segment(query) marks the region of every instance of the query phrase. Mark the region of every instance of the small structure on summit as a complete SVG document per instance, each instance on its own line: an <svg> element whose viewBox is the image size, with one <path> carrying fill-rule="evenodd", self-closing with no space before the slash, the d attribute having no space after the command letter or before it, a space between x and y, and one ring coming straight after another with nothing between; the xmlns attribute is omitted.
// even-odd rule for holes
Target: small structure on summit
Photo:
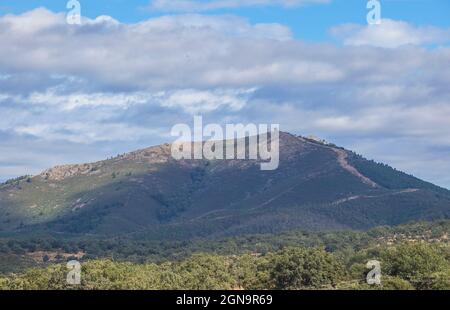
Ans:
<svg viewBox="0 0 450 310"><path fill-rule="evenodd" d="M330 143L326 141L326 140L319 137L315 135L308 135L306 138L306 139L319 143L326 145L329 145Z"/></svg>

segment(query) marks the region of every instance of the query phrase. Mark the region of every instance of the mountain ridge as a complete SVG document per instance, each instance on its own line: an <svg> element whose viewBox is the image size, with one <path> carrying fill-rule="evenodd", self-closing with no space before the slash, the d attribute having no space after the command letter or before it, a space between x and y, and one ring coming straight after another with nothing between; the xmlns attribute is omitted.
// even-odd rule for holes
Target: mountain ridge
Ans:
<svg viewBox="0 0 450 310"><path fill-rule="evenodd" d="M152 238L189 238L201 236L227 236L247 233L272 232L294 229L324 230L335 229L365 229L380 225L397 225L411 221L444 218L450 217L450 191L421 180L385 165L370 161L355 153L331 144L319 142L303 137L280 132L280 167L273 171L261 171L257 165L260 160L177 160L170 157L170 144L163 144L127 153L111 159L85 164L57 166L46 170L36 176L22 179L14 183L0 186L0 231L20 234L29 233L34 230L49 233L116 235L135 233Z"/></svg>

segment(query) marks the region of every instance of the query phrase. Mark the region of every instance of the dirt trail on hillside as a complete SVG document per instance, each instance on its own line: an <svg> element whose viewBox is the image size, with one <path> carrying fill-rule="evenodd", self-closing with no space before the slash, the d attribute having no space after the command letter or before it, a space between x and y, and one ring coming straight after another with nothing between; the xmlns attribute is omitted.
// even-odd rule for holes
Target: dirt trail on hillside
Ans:
<svg viewBox="0 0 450 310"><path fill-rule="evenodd" d="M400 191L391 192L379 195L357 195L344 198L333 202L332 205L337 205L350 201L358 199L371 198L377 198L386 196L397 195L407 193L411 193L416 192L420 189L412 188L407 188L409 189L398 190Z"/></svg>
<svg viewBox="0 0 450 310"><path fill-rule="evenodd" d="M356 168L349 164L347 160L348 156L347 152L343 150L339 149L332 148L332 149L337 155L337 157L338 161L342 168L361 179L364 183L369 185L373 187L378 187L378 184L373 181L359 172Z"/></svg>
<svg viewBox="0 0 450 310"><path fill-rule="evenodd" d="M333 150L336 153L338 162L343 169L344 169L353 175L361 179L363 183L370 185L372 187L380 187L380 186L369 178L365 176L361 173L353 166L347 161L348 155L348 154L345 150L338 148L333 147L328 145L313 143L303 138L298 138L305 143L307 143L315 146Z"/></svg>

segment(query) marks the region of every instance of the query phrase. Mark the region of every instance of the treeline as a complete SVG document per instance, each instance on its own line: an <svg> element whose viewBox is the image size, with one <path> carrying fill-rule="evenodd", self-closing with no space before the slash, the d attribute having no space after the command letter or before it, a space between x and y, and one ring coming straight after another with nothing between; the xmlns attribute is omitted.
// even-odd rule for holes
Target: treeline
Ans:
<svg viewBox="0 0 450 310"><path fill-rule="evenodd" d="M358 169L361 173L385 188L392 189L402 189L413 188L426 189L443 190L432 183L426 182L396 169L386 164L377 162L373 160L367 160L360 155L353 152L351 152L348 159L350 163Z"/></svg>
<svg viewBox="0 0 450 310"><path fill-rule="evenodd" d="M0 188L5 186L12 185L18 185L21 183L19 182L25 181L30 183L31 181L32 176L30 175L23 175L25 176L20 176L15 178L9 179L2 183L1 181L0 184Z"/></svg>
<svg viewBox="0 0 450 310"><path fill-rule="evenodd" d="M450 220L444 220L433 222L423 222L395 227L381 227L366 231L317 232L297 231L275 234L247 235L247 236L208 240L204 239L199 240L169 241L147 240L141 236L135 239L130 237L104 239L86 237L82 239L62 238L0 238L0 273L6 273L10 271L17 271L18 261L22 258L28 258L29 254L39 251L72 254L82 252L85 260L103 258L141 263L150 261L158 263L169 260L180 260L197 253L214 253L222 255L238 255L248 253L260 253L264 255L268 253L275 252L287 247L322 247L328 252L355 251L388 243L397 243L406 240L433 242L446 242L445 236L450 233ZM62 262L74 258L66 255L65 257L56 257ZM5 256L14 256L14 259L6 259ZM23 266L30 266L29 262Z"/></svg>
<svg viewBox="0 0 450 310"><path fill-rule="evenodd" d="M450 289L450 249L448 244L428 244L424 242L408 242L390 246L375 247L354 252L329 253L323 248L288 247L277 252L262 254L258 253L237 255L196 254L180 261L138 264L129 262L119 262L107 259L86 261L81 264L81 285L69 285L66 281L68 271L65 264L56 264L43 269L33 269L21 274L0 278L0 289L35 289L39 290L52 289L189 289L193 290L204 289L276 289L280 290L315 289ZM381 264L381 285L370 285L366 283L367 260L379 260Z"/></svg>

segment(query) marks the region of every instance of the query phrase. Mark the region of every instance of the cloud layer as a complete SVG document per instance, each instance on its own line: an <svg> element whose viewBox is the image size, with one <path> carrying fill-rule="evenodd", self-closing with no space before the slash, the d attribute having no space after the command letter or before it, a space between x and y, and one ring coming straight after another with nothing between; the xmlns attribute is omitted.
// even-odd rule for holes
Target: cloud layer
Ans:
<svg viewBox="0 0 450 310"><path fill-rule="evenodd" d="M134 24L123 24L105 15L94 20L84 19L82 25L66 25L64 14L56 14L43 8L20 15L0 16L0 114L2 118L0 125L0 176L33 173L52 165L69 162L93 160L157 143L171 141L170 128L178 122L190 123L194 114L203 113L205 122L251 122L280 123L281 129L303 134L313 133L437 183L449 187L450 160L443 155L450 150L450 49L446 47L424 48L421 44L438 43L444 30L433 28L422 29L396 21L383 22L384 31L398 25L415 30L410 32L399 29L394 44L373 29L361 26L340 26L332 30L337 35L341 35L344 45L306 43L294 38L289 28L279 24L253 24L234 16L204 16L196 14L160 17Z"/></svg>
<svg viewBox="0 0 450 310"><path fill-rule="evenodd" d="M379 25L367 25L347 24L338 26L331 29L331 33L342 40L346 45L359 46L363 45L390 48L395 48L406 45L442 44L450 43L450 29L443 29L431 26L425 26L417 27L402 21L398 21L387 19L382 19Z"/></svg>

